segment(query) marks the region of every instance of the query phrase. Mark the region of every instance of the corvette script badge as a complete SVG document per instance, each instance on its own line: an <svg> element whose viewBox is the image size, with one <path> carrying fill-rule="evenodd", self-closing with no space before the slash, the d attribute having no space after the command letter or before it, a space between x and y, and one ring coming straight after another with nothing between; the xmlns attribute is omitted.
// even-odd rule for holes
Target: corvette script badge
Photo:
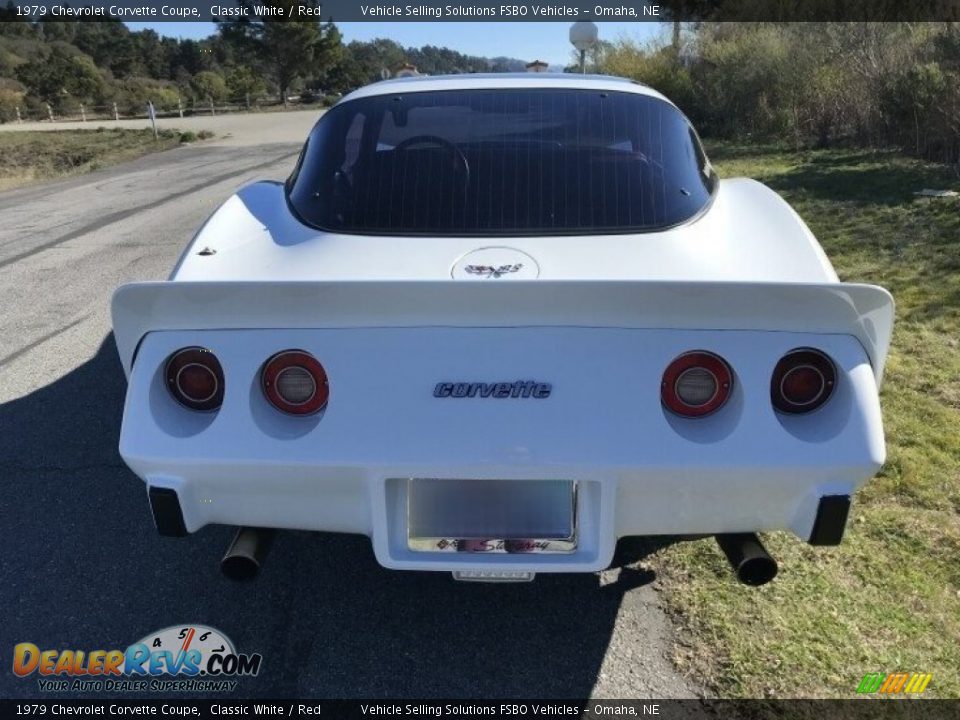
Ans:
<svg viewBox="0 0 960 720"><path fill-rule="evenodd" d="M437 398L470 398L474 397L503 399L512 398L527 398L544 399L550 397L552 390L552 384L533 381L517 381L515 382L497 382L493 383L471 382L443 382L437 383L434 389L433 396Z"/></svg>
<svg viewBox="0 0 960 720"><path fill-rule="evenodd" d="M511 264L498 266L478 265L467 265L463 270L470 274L483 276L489 278L498 278L505 274L517 272L524 266L521 262L516 264Z"/></svg>

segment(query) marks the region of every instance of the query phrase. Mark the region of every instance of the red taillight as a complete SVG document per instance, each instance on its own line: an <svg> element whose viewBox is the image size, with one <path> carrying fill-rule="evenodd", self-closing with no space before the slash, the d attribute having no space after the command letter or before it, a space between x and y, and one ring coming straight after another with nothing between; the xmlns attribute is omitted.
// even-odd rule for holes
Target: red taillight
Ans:
<svg viewBox="0 0 960 720"><path fill-rule="evenodd" d="M703 417L720 409L728 399L733 386L733 375L728 364L719 356L703 351L694 351L682 355L673 360L664 372L661 388L662 403L672 412L685 417Z"/></svg>
<svg viewBox="0 0 960 720"><path fill-rule="evenodd" d="M169 357L164 368L167 387L176 401L190 409L200 411L215 411L222 405L224 394L224 379L221 365L213 353L203 347L190 347L179 350Z"/></svg>
<svg viewBox="0 0 960 720"><path fill-rule="evenodd" d="M264 394L273 406L286 413L298 415L306 415L318 412L326 406L329 395L327 375L321 364L310 354L300 350L288 350L279 353L270 358L264 366L261 377Z"/></svg>
<svg viewBox="0 0 960 720"><path fill-rule="evenodd" d="M792 351L779 360L774 370L771 382L771 400L775 408L781 412L794 414L810 412L820 407L830 398L836 383L836 373L834 365L828 356L816 350L804 348Z"/></svg>

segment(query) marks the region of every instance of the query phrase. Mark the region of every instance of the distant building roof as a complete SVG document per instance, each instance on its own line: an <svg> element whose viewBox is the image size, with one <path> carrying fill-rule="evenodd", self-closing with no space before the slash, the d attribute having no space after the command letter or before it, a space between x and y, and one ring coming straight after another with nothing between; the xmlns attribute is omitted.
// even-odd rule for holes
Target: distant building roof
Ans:
<svg viewBox="0 0 960 720"><path fill-rule="evenodd" d="M394 74L394 77L415 77L420 75L416 66L406 61Z"/></svg>
<svg viewBox="0 0 960 720"><path fill-rule="evenodd" d="M538 59L526 64L526 68L528 72L543 72L550 66L545 62Z"/></svg>

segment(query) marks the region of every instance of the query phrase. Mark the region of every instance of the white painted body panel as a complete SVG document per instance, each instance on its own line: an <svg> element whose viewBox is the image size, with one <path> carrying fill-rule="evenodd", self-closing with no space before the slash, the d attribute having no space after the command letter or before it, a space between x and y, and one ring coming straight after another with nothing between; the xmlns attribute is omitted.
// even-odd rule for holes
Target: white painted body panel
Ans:
<svg viewBox="0 0 960 720"><path fill-rule="evenodd" d="M841 283L813 235L783 199L756 181L723 180L705 212L679 227L647 234L543 237L376 237L329 233L306 227L289 214L281 184L260 182L242 189L215 212L184 252L169 281L121 287L113 301L114 333L129 382L120 447L124 460L148 485L176 489L189 532L211 523L357 533L370 535L378 561L390 568L441 570L595 571L609 564L617 538L632 535L690 535L782 529L809 538L819 497L851 494L882 466L885 451L878 393L893 324L893 300L882 288ZM413 553L405 547L405 482L410 478L573 480L579 482L580 547L570 555ZM720 411L704 419L680 419L662 408L659 382L669 361L689 350L707 350L726 358L734 372L734 395ZM291 347L306 350L322 361L330 380L330 401L321 415L286 417L268 405L259 387L260 368L272 354ZM782 416L772 409L769 391L772 368L785 353L799 347L818 347L835 361L839 378L831 401L807 416ZM224 368L225 400L216 413L191 413L171 399L162 377L165 360L179 348L198 345L214 351ZM432 391L437 382L510 382L523 379L553 384L549 399L435 398ZM501 78L402 80L404 92L457 87L493 87L571 83L583 88L582 78ZM523 261L526 272L471 283L460 270L465 254L477 252L494 263ZM587 79L598 88L653 94L650 89L617 80ZM395 92L400 81L366 87L357 93Z"/></svg>
<svg viewBox="0 0 960 720"><path fill-rule="evenodd" d="M478 73L470 74L405 77L391 79L366 85L346 95L340 102L364 97L416 92L513 88L553 88L588 89L613 92L626 92L650 96L672 104L665 96L644 84L623 78L604 75L581 75L565 73Z"/></svg>
<svg viewBox="0 0 960 720"><path fill-rule="evenodd" d="M151 331L182 329L288 329L422 327L597 327L647 329L685 329L783 331L851 335L862 345L879 383L891 336L894 306L888 292L875 286L843 283L814 283L544 280L499 282L411 281L355 281L293 282L153 282L121 286L113 296L113 329L124 367L129 373L138 344Z"/></svg>
<svg viewBox="0 0 960 720"><path fill-rule="evenodd" d="M573 280L640 280L814 282L837 282L837 275L807 226L777 194L751 179L722 180L710 209L689 223L661 232L588 236L492 237L417 237L369 236L329 233L302 225L287 211L282 184L258 182L237 192L213 215L187 249L171 279L189 281L246 280L258 281L329 280L424 280L449 279L453 267L464 254L483 247L513 248L531 256L538 263L540 279ZM214 255L198 255L205 248L216 251Z"/></svg>

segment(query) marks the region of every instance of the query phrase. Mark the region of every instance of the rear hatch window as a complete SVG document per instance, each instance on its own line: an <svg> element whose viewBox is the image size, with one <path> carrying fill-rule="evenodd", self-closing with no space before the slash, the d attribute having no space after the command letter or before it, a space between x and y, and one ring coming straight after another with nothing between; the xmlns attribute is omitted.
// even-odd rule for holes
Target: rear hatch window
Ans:
<svg viewBox="0 0 960 720"><path fill-rule="evenodd" d="M330 231L365 234L530 235L645 232L662 229L692 218L709 204L716 181L698 139L685 117L673 106L657 98L636 93L572 89L481 89L457 91L434 91L367 97L341 103L324 115L313 130L288 185L290 204L303 222Z"/></svg>

